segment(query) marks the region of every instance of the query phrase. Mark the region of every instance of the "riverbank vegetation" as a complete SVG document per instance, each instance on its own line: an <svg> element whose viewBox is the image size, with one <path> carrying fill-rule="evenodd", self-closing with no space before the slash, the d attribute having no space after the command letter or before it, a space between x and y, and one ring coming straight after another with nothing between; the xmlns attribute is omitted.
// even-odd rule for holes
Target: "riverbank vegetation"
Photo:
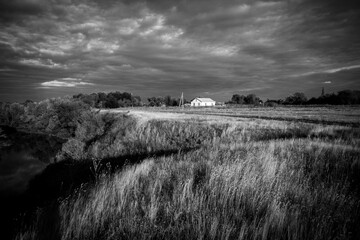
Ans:
<svg viewBox="0 0 360 240"><path fill-rule="evenodd" d="M78 121L83 118L82 114L88 114L91 112L89 106L80 101L77 101L71 98L56 98L52 99L48 99L38 102L32 102L30 101L22 104L18 103L0 103L0 124L16 128L23 131L43 133L65 138L71 137L74 134Z"/></svg>

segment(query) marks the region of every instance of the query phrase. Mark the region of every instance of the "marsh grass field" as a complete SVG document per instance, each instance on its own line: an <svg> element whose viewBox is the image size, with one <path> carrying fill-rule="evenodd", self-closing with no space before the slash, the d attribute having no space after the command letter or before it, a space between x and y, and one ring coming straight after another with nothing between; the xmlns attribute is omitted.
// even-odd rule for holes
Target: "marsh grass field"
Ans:
<svg viewBox="0 0 360 240"><path fill-rule="evenodd" d="M98 125L77 127L76 134L63 145L61 159L71 159L73 166L81 164L88 167L92 176L88 182L82 182L66 194L53 199L32 214L30 220L20 225L15 239L317 239L360 239L360 107L289 108L180 109L150 108L144 109L102 110L97 113L99 119L112 119L104 124L94 120ZM44 181L40 174L33 183Z"/></svg>

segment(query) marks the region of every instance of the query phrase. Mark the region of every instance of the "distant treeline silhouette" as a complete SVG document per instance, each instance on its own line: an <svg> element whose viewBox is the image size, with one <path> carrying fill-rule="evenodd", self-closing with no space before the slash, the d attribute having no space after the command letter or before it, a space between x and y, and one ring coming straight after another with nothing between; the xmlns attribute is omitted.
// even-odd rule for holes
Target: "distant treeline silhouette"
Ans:
<svg viewBox="0 0 360 240"><path fill-rule="evenodd" d="M336 94L333 93L329 94L325 94L317 98L312 98L307 101L307 104L321 104L342 105L353 105L360 104L360 91L356 90L343 90L345 91L341 91Z"/></svg>
<svg viewBox="0 0 360 240"><path fill-rule="evenodd" d="M274 100L268 99L264 104L265 106L288 105L355 105L360 104L360 91L356 90L344 90L337 93L323 94L317 98L315 97L308 99L304 93L299 92L293 93L295 94L289 96L284 99L280 99ZM243 104L258 105L262 103L259 97L254 94L250 94L246 96L237 94L234 94L231 99L227 104Z"/></svg>
<svg viewBox="0 0 360 240"><path fill-rule="evenodd" d="M244 95L234 94L231 99L231 100L225 103L230 104L246 104L257 105L261 103L261 101L259 97L258 97L254 94L250 94L246 96Z"/></svg>
<svg viewBox="0 0 360 240"><path fill-rule="evenodd" d="M127 107L140 106L142 105L141 98L138 96L133 96L131 93L125 92L122 93L118 91L115 92L105 93L102 92L89 94L82 94L74 95L73 97L74 99L78 99L82 101L88 105L92 107L99 108L112 108Z"/></svg>
<svg viewBox="0 0 360 240"><path fill-rule="evenodd" d="M127 107L150 106L179 106L179 98L174 98L168 95L164 97L162 96L155 97L151 97L147 98L148 102L144 104L139 96L133 96L131 93L125 92L122 93L117 91L116 92L104 93L103 92L88 94L78 94L73 96L74 99L80 100L91 107L98 108L112 108Z"/></svg>
<svg viewBox="0 0 360 240"><path fill-rule="evenodd" d="M147 99L148 101L148 106L179 106L180 100L180 98L174 98L168 95L164 97L151 97ZM189 102L185 99L184 98L184 103L188 103Z"/></svg>

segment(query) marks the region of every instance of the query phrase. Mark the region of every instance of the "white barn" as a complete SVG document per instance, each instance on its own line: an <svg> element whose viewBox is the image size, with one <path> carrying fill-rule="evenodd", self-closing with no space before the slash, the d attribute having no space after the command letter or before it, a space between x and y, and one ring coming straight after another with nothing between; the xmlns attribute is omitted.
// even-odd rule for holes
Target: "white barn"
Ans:
<svg viewBox="0 0 360 240"><path fill-rule="evenodd" d="M191 101L191 106L194 107L211 106L215 106L216 102L210 98L196 98Z"/></svg>

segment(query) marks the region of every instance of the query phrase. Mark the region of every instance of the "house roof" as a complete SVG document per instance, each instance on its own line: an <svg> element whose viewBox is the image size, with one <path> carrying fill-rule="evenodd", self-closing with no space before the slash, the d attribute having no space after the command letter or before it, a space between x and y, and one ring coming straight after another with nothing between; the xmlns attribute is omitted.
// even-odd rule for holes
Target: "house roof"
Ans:
<svg viewBox="0 0 360 240"><path fill-rule="evenodd" d="M201 102L216 102L210 98L196 98L191 101L198 100Z"/></svg>

